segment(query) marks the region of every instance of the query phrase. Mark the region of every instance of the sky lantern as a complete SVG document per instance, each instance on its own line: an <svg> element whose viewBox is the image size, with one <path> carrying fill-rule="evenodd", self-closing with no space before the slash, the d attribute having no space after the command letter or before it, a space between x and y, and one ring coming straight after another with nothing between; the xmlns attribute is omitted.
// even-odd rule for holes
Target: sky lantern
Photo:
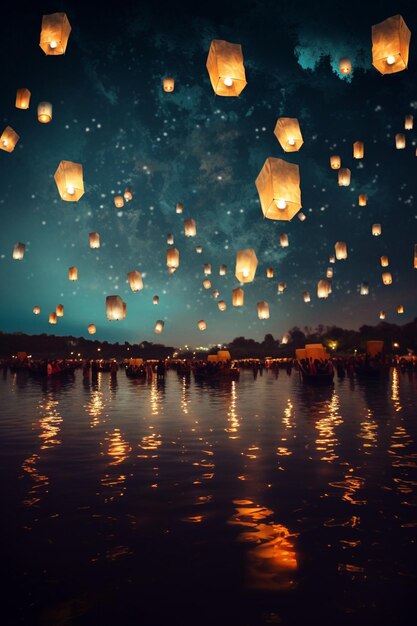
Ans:
<svg viewBox="0 0 417 626"><path fill-rule="evenodd" d="M266 277L270 279L274 277L274 271L272 267L267 267L266 272Z"/></svg>
<svg viewBox="0 0 417 626"><path fill-rule="evenodd" d="M16 108L25 110L29 108L30 103L31 93L29 89L27 88L22 87L17 89L16 96L15 104Z"/></svg>
<svg viewBox="0 0 417 626"><path fill-rule="evenodd" d="M407 68L408 64L409 48L411 33L401 15L394 15L377 24L372 26L372 63L377 70L382 74L390 74L402 71Z"/></svg>
<svg viewBox="0 0 417 626"><path fill-rule="evenodd" d="M417 244L414 244L414 265L413 263L414 269L417 269Z"/></svg>
<svg viewBox="0 0 417 626"><path fill-rule="evenodd" d="M66 49L71 30L71 26L65 13L54 13L47 15L43 15L42 22L39 45L46 55L60 55L65 54Z"/></svg>
<svg viewBox="0 0 417 626"><path fill-rule="evenodd" d="M64 305L60 304L59 303L56 307L56 313L57 317L63 317L64 315Z"/></svg>
<svg viewBox="0 0 417 626"><path fill-rule="evenodd" d="M372 235L375 236L380 236L382 231L381 228L381 224L373 224L372 227Z"/></svg>
<svg viewBox="0 0 417 626"><path fill-rule="evenodd" d="M339 70L341 74L347 75L351 73L352 69L351 61L348 57L344 57L339 60Z"/></svg>
<svg viewBox="0 0 417 626"><path fill-rule="evenodd" d="M98 232L90 232L89 235L89 242L90 248L95 249L100 248L100 236Z"/></svg>
<svg viewBox="0 0 417 626"><path fill-rule="evenodd" d="M326 274L326 278L333 278L333 268L329 267L330 268L327 268Z"/></svg>
<svg viewBox="0 0 417 626"><path fill-rule="evenodd" d="M13 249L12 258L15 260L21 260L24 258L25 250L26 247L25 244L19 242L14 245Z"/></svg>
<svg viewBox="0 0 417 626"><path fill-rule="evenodd" d="M93 324L89 324L87 330L90 335L92 335L96 333L96 326Z"/></svg>
<svg viewBox="0 0 417 626"><path fill-rule="evenodd" d="M203 250L202 246L196 246L195 250L197 254L201 254L203 251Z"/></svg>
<svg viewBox="0 0 417 626"><path fill-rule="evenodd" d="M210 280L209 279L205 279L202 284L203 284L204 289L210 289L212 286L212 284Z"/></svg>
<svg viewBox="0 0 417 626"><path fill-rule="evenodd" d="M303 139L300 128L299 123L297 118L291 118L283 117L278 119L274 131L274 133L278 140L281 146L285 152L294 152L299 150L303 143Z"/></svg>
<svg viewBox="0 0 417 626"><path fill-rule="evenodd" d="M404 126L405 130L412 130L413 128L413 115L411 114L409 114L405 116Z"/></svg>
<svg viewBox="0 0 417 626"><path fill-rule="evenodd" d="M232 304L234 307L238 307L243 306L244 302L244 290L241 288L236 288L232 290Z"/></svg>
<svg viewBox="0 0 417 626"><path fill-rule="evenodd" d="M335 247L335 251L336 259L339 260L343 260L347 258L347 246L345 242L336 242Z"/></svg>
<svg viewBox="0 0 417 626"><path fill-rule="evenodd" d="M277 289L277 293L283 293L285 291L286 287L286 283L284 282L279 282L278 285Z"/></svg>
<svg viewBox="0 0 417 626"><path fill-rule="evenodd" d="M390 272L384 272L382 275L382 280L384 285L388 285L392 284L392 276Z"/></svg>
<svg viewBox="0 0 417 626"><path fill-rule="evenodd" d="M382 267L388 267L389 265L389 261L388 256L384 255L380 257L380 262Z"/></svg>
<svg viewBox="0 0 417 626"><path fill-rule="evenodd" d="M330 157L330 165L331 169L336 170L340 169L341 165L341 159L339 155L333 155L331 156Z"/></svg>
<svg viewBox="0 0 417 626"><path fill-rule="evenodd" d="M366 206L367 204L367 195L365 194L359 194L358 201L359 206Z"/></svg>
<svg viewBox="0 0 417 626"><path fill-rule="evenodd" d="M310 296L309 292L307 291L306 290L303 294L303 299L305 303L309 303L311 299Z"/></svg>
<svg viewBox="0 0 417 626"><path fill-rule="evenodd" d="M56 324L57 322L57 317L56 312L50 312L48 321L50 324Z"/></svg>
<svg viewBox="0 0 417 626"><path fill-rule="evenodd" d="M33 314L35 315L39 315L41 311L40 307L36 305L36 306L33 307Z"/></svg>
<svg viewBox="0 0 417 626"><path fill-rule="evenodd" d="M216 299L218 298L219 294L219 293L218 289L214 289L212 292L212 296Z"/></svg>
<svg viewBox="0 0 417 626"><path fill-rule="evenodd" d="M122 195L118 195L114 197L114 204L116 208L122 208L124 205L124 198Z"/></svg>
<svg viewBox="0 0 417 626"><path fill-rule="evenodd" d="M252 282L254 279L258 263L255 251L252 249L245 249L237 252L236 255L236 266L235 275L238 281L244 283Z"/></svg>
<svg viewBox="0 0 417 626"><path fill-rule="evenodd" d="M287 247L289 246L289 242L288 235L285 233L281 233L279 237L279 241L280 245L282 248Z"/></svg>
<svg viewBox="0 0 417 626"><path fill-rule="evenodd" d="M198 325L199 330L202 331L206 330L207 326L205 321L204 320L200 320L197 325Z"/></svg>
<svg viewBox="0 0 417 626"><path fill-rule="evenodd" d="M338 172L338 182L339 186L348 186L350 185L351 177L351 172L349 168L340 168Z"/></svg>
<svg viewBox="0 0 417 626"><path fill-rule="evenodd" d="M37 113L38 121L45 124L51 122L52 118L52 112L53 108L51 103L49 102L43 101L38 104L37 109Z"/></svg>
<svg viewBox="0 0 417 626"><path fill-rule="evenodd" d="M406 138L404 134L403 133L399 133L395 135L395 141L396 149L405 149L406 145Z"/></svg>
<svg viewBox="0 0 417 626"><path fill-rule="evenodd" d="M279 220L291 220L301 207L301 198L299 168L296 164L289 163L281 159L268 156L255 182L258 192L262 210L265 218Z"/></svg>
<svg viewBox="0 0 417 626"><path fill-rule="evenodd" d="M185 236L190 237L196 236L196 223L194 219L185 219L184 222L184 232Z"/></svg>
<svg viewBox="0 0 417 626"><path fill-rule="evenodd" d="M127 202L131 201L133 198L133 196L132 191L130 187L126 187L126 188L123 194L124 200Z"/></svg>
<svg viewBox="0 0 417 626"><path fill-rule="evenodd" d="M143 282L141 274L137 271L136 270L134 271L128 272L127 276L130 287L133 292L139 291L143 289Z"/></svg>
<svg viewBox="0 0 417 626"><path fill-rule="evenodd" d="M298 219L303 222L304 220L305 222L306 216L303 212L299 211L297 215Z"/></svg>
<svg viewBox="0 0 417 626"><path fill-rule="evenodd" d="M334 264L336 260L336 259L335 255L331 254L329 257L329 263L330 263Z"/></svg>
<svg viewBox="0 0 417 626"><path fill-rule="evenodd" d="M179 202L177 202L176 205L176 213L178 214L182 214L184 209L184 207L183 203Z"/></svg>
<svg viewBox="0 0 417 626"><path fill-rule="evenodd" d="M163 90L166 92L174 92L175 82L174 78L170 77L165 77L163 80Z"/></svg>
<svg viewBox="0 0 417 626"><path fill-rule="evenodd" d="M66 201L78 201L84 194L83 170L82 165L74 162L62 160L59 164L54 176L55 181L61 198Z"/></svg>
<svg viewBox="0 0 417 626"><path fill-rule="evenodd" d="M353 145L353 158L358 159L362 159L364 156L364 143L361 141L355 141Z"/></svg>
<svg viewBox="0 0 417 626"><path fill-rule="evenodd" d="M157 334L161 334L163 330L164 326L164 321L162 320L157 320L157 321L154 328L154 332Z"/></svg>
<svg viewBox="0 0 417 626"><path fill-rule="evenodd" d="M167 244L169 245L173 245L174 243L174 237L172 233L168 233L167 236Z"/></svg>
<svg viewBox="0 0 417 626"><path fill-rule="evenodd" d="M238 96L247 84L243 59L242 49L240 44L235 44L222 40L212 40L211 42L206 65L213 89L216 95L223 96Z"/></svg>
<svg viewBox="0 0 417 626"><path fill-rule="evenodd" d="M123 319L126 315L126 310L122 298L118 295L111 296L106 296L106 309L107 319L110 321Z"/></svg>
<svg viewBox="0 0 417 626"><path fill-rule="evenodd" d="M159 297L158 295L154 295L153 298L153 303L154 305L158 305L159 303Z"/></svg>
<svg viewBox="0 0 417 626"><path fill-rule="evenodd" d="M403 314L404 312L404 306L402 305L398 305L397 308L397 314Z"/></svg>
<svg viewBox="0 0 417 626"><path fill-rule="evenodd" d="M221 276L225 276L227 272L227 266L225 264L221 264L219 268L219 275Z"/></svg>
<svg viewBox="0 0 417 626"><path fill-rule="evenodd" d="M218 303L218 309L221 311L225 311L227 309L227 305L225 301L224 300L220 300Z"/></svg>
<svg viewBox="0 0 417 626"><path fill-rule="evenodd" d="M78 271L77 267L73 266L71 266L68 270L68 279L71 281L77 281L78 279Z"/></svg>
<svg viewBox="0 0 417 626"><path fill-rule="evenodd" d="M0 137L0 149L1 149L9 153L13 151L20 137L14 130L11 126L6 126Z"/></svg>
<svg viewBox="0 0 417 626"><path fill-rule="evenodd" d="M363 282L360 287L360 295L368 295L369 293L369 283L367 282Z"/></svg>
<svg viewBox="0 0 417 626"><path fill-rule="evenodd" d="M258 317L260 319L269 319L270 315L269 310L269 306L268 302L264 301L261 301L257 303L257 307Z"/></svg>
<svg viewBox="0 0 417 626"><path fill-rule="evenodd" d="M384 320L386 316L385 311L383 310L381 310L379 315L379 319Z"/></svg>
<svg viewBox="0 0 417 626"><path fill-rule="evenodd" d="M331 285L330 281L326 280L321 280L318 282L317 289L317 297L320 298L324 299L328 297L328 296L331 292Z"/></svg>
<svg viewBox="0 0 417 626"><path fill-rule="evenodd" d="M212 271L212 268L210 263L206 263L205 265L204 263L204 274L207 275L211 275Z"/></svg>
<svg viewBox="0 0 417 626"><path fill-rule="evenodd" d="M167 267L170 268L177 269L179 266L179 253L178 249L174 248L168 248L166 254L167 252Z"/></svg>

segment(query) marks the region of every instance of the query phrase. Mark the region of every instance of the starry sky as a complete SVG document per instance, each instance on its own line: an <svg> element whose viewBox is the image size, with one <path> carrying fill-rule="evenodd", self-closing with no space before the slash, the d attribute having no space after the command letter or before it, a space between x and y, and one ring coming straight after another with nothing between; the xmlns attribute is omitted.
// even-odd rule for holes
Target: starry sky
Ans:
<svg viewBox="0 0 417 626"><path fill-rule="evenodd" d="M7 332L48 333L89 337L86 326L96 324L95 339L124 342L154 341L176 346L221 343L240 335L261 340L267 332L281 339L293 325L316 327L319 323L358 329L362 324L378 324L380 309L386 310L386 321L402 324L416 317L417 271L413 267L413 252L417 237L416 179L417 113L417 11L412 2L345 3L321 2L319 10L312 2L234 1L195 3L193 10L183 2L121 2L109 4L58 1L17 3L2 12L3 34L0 42L2 63L1 115L3 127L11 126L21 137L13 153L0 151L0 330ZM263 219L255 180L267 156L299 164L304 222L295 217L289 222ZM408 70L384 77L371 64L371 26L399 12L412 32ZM205 65L211 40L221 39L242 45L247 85L238 98L215 96ZM72 28L65 56L46 56L38 44L43 13L66 12ZM61 201L53 176L61 159L83 165L85 195L77 202ZM236 251L252 247L260 260L254 282L244 286L245 307L232 307L231 289L241 286L235 277ZM298 117L305 144L298 152L284 153L273 132L278 117ZM326 274L335 241L347 242L348 258L333 264L332 294L325 300L317 299L317 284ZM105 296L120 295L127 305L127 317L119 322L106 320ZM340 187L328 160L335 153L352 172L350 187ZM173 275L166 270L167 233L173 234L181 265ZM37 122L37 104L43 100L54 104L51 124ZM32 101L26 111L15 108L16 88L30 88ZM394 284L383 286L380 255L388 255ZM126 274L134 269L142 273L144 289L133 293ZM113 198L130 186L134 198L117 210ZM55 327L48 323L48 315L61 303L66 312ZM338 60L348 55L354 68L348 77L339 73ZM270 319L258 320L256 302L269 302ZM198 235L185 237L183 219L194 218ZM11 259L15 242L27 244L23 261ZM365 143L365 158L353 159L353 144L357 139ZM89 249L90 231L100 232L101 249ZM161 83L165 76L175 77L175 91L166 94ZM406 149L396 150L395 134L406 133ZM404 131L404 117L415 114L415 129ZM78 267L79 281L68 281L68 267ZM374 222L382 224L382 235L374 238L370 232ZM163 335L153 333L156 320L165 321ZM289 247L280 247L279 234L288 233ZM359 295L361 282L369 282L369 296ZM367 194L367 206L358 206L358 194ZM204 276L203 264L212 264L212 276ZM278 281L287 283L285 293L277 293ZM204 318L208 328L202 333L196 324ZM218 310L218 299L226 300L227 311ZM265 277L268 266L275 268L273 280ZM219 264L227 265L227 276L219 276ZM184 203L183 215L176 214L176 202ZM303 291L310 291L311 302L303 303ZM205 278L211 279L212 290L201 286ZM41 307L41 315L31 313L35 304ZM397 315L398 304L404 305L404 315Z"/></svg>

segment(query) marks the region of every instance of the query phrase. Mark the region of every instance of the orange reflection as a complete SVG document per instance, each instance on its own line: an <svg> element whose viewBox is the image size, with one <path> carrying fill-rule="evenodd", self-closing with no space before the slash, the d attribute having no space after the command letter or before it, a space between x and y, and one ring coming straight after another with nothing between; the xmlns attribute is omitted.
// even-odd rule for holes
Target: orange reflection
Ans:
<svg viewBox="0 0 417 626"><path fill-rule="evenodd" d="M373 412L368 408L366 419L360 423L360 431L357 436L362 440L362 448L373 448L377 446L378 424L373 418Z"/></svg>
<svg viewBox="0 0 417 626"><path fill-rule="evenodd" d="M356 505L366 505L368 500L362 499L357 497L357 492L364 487L365 483L364 479L360 477L351 475L346 475L345 480L337 482L330 482L329 485L344 490L344 493L341 499Z"/></svg>
<svg viewBox="0 0 417 626"><path fill-rule="evenodd" d="M188 414L189 394L189 382L185 376L182 378L181 391L181 409L184 414Z"/></svg>
<svg viewBox="0 0 417 626"><path fill-rule="evenodd" d="M391 397L396 412L402 411L402 407L400 402L399 391L399 376L397 368L393 367L392 370L392 378Z"/></svg>
<svg viewBox="0 0 417 626"><path fill-rule="evenodd" d="M236 381L231 381L230 405L227 412L227 416L228 426L225 430L225 432L229 433L229 439L237 439L238 437L237 433L240 427L240 423L238 415L236 410L237 400L237 390Z"/></svg>
<svg viewBox="0 0 417 626"><path fill-rule="evenodd" d="M100 424L100 419L104 409L104 403L103 394L100 390L95 390L91 392L91 393L89 402L85 405L86 412L91 416L90 426L93 428Z"/></svg>
<svg viewBox="0 0 417 626"><path fill-rule="evenodd" d="M316 440L316 450L324 453L319 460L331 462L339 458L334 449L340 444L335 433L335 427L342 424L343 420L339 412L339 398L334 390L330 402L324 404L324 408L318 412L325 414L321 418L317 420L315 426L318 431L318 436Z"/></svg>
<svg viewBox="0 0 417 626"><path fill-rule="evenodd" d="M108 444L107 453L113 460L108 464L111 466L119 465L120 464L127 459L132 449L128 442L123 439L120 429L115 428L113 432L106 434L105 442Z"/></svg>

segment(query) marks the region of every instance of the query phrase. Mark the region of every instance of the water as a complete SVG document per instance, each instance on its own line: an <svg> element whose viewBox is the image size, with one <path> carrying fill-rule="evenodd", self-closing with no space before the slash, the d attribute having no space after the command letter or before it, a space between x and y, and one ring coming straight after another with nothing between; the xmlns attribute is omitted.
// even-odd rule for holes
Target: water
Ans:
<svg viewBox="0 0 417 626"><path fill-rule="evenodd" d="M1 623L52 626L124 626L201 625L256 626L266 624L402 625L410 621L406 616L415 610L416 575L417 475L417 375L392 370L388 381L336 380L334 388L308 388L293 374L265 372L255 380L251 371L242 371L240 380L208 385L168 372L165 381L128 380L122 370L113 382L109 374L100 374L96 385L84 380L79 370L72 380L44 382L19 374L0 379L3 572L7 578Z"/></svg>

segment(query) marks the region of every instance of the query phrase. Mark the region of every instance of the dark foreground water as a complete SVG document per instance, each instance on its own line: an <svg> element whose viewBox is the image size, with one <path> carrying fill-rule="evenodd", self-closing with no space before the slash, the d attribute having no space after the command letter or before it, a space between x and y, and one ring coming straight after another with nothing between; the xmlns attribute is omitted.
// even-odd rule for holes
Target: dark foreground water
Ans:
<svg viewBox="0 0 417 626"><path fill-rule="evenodd" d="M256 626L265 624L296 625L402 625L414 623L417 591L417 470L417 377L392 370L387 381L336 380L334 388L309 388L281 369L278 379L270 372L254 378L250 371L242 371L240 380L211 386L168 372L165 381L129 381L122 370L113 382L108 374L100 374L96 384L83 380L80 370L69 382L44 382L11 373L0 381L1 519L3 595L1 623L55 626L164 626L201 625Z"/></svg>

